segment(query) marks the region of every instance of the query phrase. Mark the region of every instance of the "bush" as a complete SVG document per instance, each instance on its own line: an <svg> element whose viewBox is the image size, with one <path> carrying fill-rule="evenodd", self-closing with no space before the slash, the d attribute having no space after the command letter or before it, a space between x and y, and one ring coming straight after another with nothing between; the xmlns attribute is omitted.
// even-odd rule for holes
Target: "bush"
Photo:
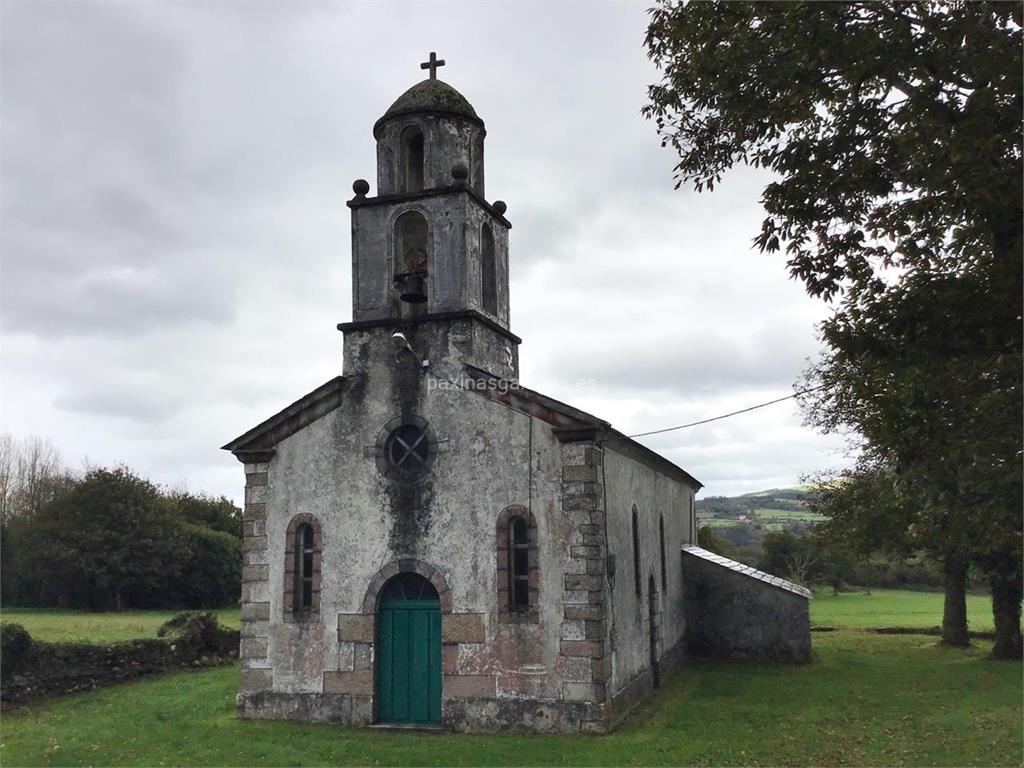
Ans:
<svg viewBox="0 0 1024 768"><path fill-rule="evenodd" d="M239 642L239 631L219 626L217 615L201 611L186 611L177 614L162 625L157 631L158 636L174 640L180 656L197 657L205 653L224 655L237 654Z"/></svg>
<svg viewBox="0 0 1024 768"><path fill-rule="evenodd" d="M173 591L180 601L180 606L188 608L203 608L224 606L237 603L241 591L242 547L240 539L228 533L188 523L181 525L185 543L190 554L188 564L183 568L176 587Z"/></svg>
<svg viewBox="0 0 1024 768"><path fill-rule="evenodd" d="M21 624L11 623L0 626L0 667L5 677L11 673L23 667L27 659L32 655L32 639L28 631Z"/></svg>
<svg viewBox="0 0 1024 768"><path fill-rule="evenodd" d="M736 560L739 556L736 547L724 539L717 536L714 531L710 526L705 525L698 528L698 545L704 549L728 558Z"/></svg>

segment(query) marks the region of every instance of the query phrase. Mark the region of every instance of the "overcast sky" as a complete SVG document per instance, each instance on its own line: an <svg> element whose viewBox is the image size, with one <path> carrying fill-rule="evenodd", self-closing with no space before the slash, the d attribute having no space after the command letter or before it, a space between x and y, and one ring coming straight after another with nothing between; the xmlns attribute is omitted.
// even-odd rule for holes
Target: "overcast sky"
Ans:
<svg viewBox="0 0 1024 768"><path fill-rule="evenodd" d="M828 310L789 279L781 257L758 254L750 245L763 216L758 202L765 175L735 170L713 194L673 189L673 156L639 112L656 71L643 54L647 2L581 3L11 2L2 6L0 121L2 125L2 415L0 429L51 438L69 462L126 463L157 482L241 498L242 467L218 447L340 372L342 337L334 325L351 318L349 199L354 178L374 179L373 123L401 93L424 76L418 65L432 49L448 62L438 75L465 94L487 125L487 196L509 203L513 331L521 336L521 382L600 416L628 434L689 422L785 395L817 347L813 326ZM739 493L793 484L804 474L840 464L839 443L803 427L791 401L713 424L644 440L705 483L703 495Z"/></svg>

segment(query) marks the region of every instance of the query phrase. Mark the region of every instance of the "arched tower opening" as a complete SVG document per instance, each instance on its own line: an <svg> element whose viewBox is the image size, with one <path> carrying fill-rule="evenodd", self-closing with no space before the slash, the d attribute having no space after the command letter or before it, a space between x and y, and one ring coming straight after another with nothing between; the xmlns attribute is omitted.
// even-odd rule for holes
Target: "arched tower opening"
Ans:
<svg viewBox="0 0 1024 768"><path fill-rule="evenodd" d="M492 315L497 315L497 280L494 236L489 224L483 223L481 234L481 288L482 304L484 311Z"/></svg>
<svg viewBox="0 0 1024 768"><path fill-rule="evenodd" d="M429 227L426 218L418 211L407 211L396 220L394 236L395 249L394 258L394 278L402 306L422 304L427 301L426 281L429 267Z"/></svg>
<svg viewBox="0 0 1024 768"><path fill-rule="evenodd" d="M402 184L402 191L408 193L422 191L424 187L425 139L421 130L415 126L408 126L402 131L400 139L401 150Z"/></svg>

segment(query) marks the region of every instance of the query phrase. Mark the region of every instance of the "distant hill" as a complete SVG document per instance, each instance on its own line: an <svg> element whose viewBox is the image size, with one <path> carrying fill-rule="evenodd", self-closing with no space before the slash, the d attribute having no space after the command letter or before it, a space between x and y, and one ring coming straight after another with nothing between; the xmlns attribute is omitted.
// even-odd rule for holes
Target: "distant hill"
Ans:
<svg viewBox="0 0 1024 768"><path fill-rule="evenodd" d="M759 528L773 530L804 527L811 523L821 521L823 517L808 510L804 501L814 492L810 486L798 486L787 488L778 488L755 492L733 497L712 496L697 500L695 506L698 523L720 528L746 524Z"/></svg>

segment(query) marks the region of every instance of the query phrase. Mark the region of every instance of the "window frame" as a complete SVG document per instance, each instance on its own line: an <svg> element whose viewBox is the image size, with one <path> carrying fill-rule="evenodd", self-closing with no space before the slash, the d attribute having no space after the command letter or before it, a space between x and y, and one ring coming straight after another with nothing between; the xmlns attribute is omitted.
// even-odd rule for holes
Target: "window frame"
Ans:
<svg viewBox="0 0 1024 768"><path fill-rule="evenodd" d="M528 611L530 607L529 590L529 558L530 546L529 526L527 520L519 514L509 517L508 550L509 610L520 612ZM517 524L521 526L521 530L517 530ZM521 557L526 561L521 563Z"/></svg>
<svg viewBox="0 0 1024 768"><path fill-rule="evenodd" d="M322 526L316 517L307 513L301 513L291 517L285 535L285 561L283 591L283 616L285 621L298 623L318 621L320 613L320 597L322 574ZM309 600L305 600L307 589Z"/></svg>
<svg viewBox="0 0 1024 768"><path fill-rule="evenodd" d="M308 613L312 611L313 603L313 583L315 547L315 533L311 524L303 522L296 527L295 538L295 586L294 609L296 613Z"/></svg>
<svg viewBox="0 0 1024 768"><path fill-rule="evenodd" d="M509 505L496 518L496 583L498 618L500 623L539 624L540 588L540 578L537 522L531 511L523 505ZM526 547L522 546L522 540L516 544L513 527L517 518L526 525ZM525 585L527 604L516 604L515 581ZM526 552L526 574L519 573L514 561L517 553Z"/></svg>

